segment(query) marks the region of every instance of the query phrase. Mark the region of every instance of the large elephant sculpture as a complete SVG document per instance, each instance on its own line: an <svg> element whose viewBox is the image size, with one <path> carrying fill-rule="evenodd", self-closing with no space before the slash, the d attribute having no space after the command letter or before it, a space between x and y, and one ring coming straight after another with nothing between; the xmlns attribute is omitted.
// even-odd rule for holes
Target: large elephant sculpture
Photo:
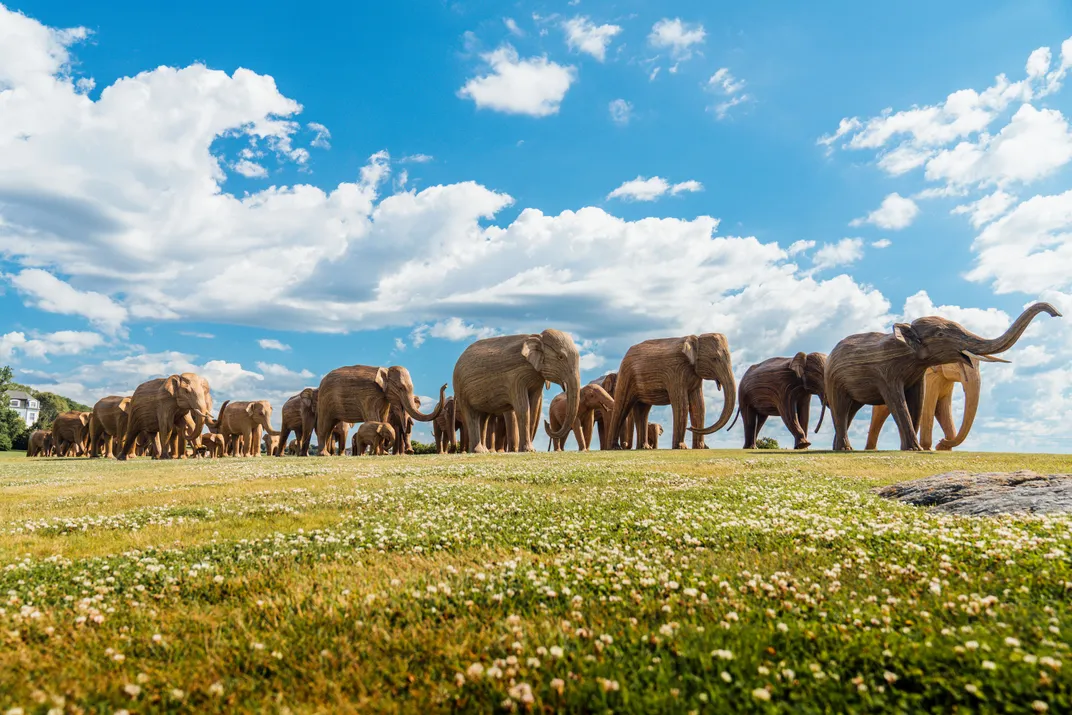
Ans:
<svg viewBox="0 0 1072 715"><path fill-rule="evenodd" d="M27 451L27 457L47 457L52 456L53 448L53 437L51 431L43 430L36 430L29 436Z"/></svg>
<svg viewBox="0 0 1072 715"><path fill-rule="evenodd" d="M90 442L90 458L96 458L100 456L111 457L118 453L119 443L125 433L129 407L131 398L127 396L108 396L97 401L93 408L89 424Z"/></svg>
<svg viewBox="0 0 1072 715"><path fill-rule="evenodd" d="M318 441L324 442L323 435L329 435L340 422L354 423L368 421L388 422L391 405L397 406L407 415L418 422L430 422L440 415L445 398L446 384L441 387L439 401L433 411L427 415L418 411L419 401L414 392L413 384L408 370L402 366L382 367L355 365L337 368L325 375L319 386L316 412Z"/></svg>
<svg viewBox="0 0 1072 715"><path fill-rule="evenodd" d="M564 332L548 329L539 334L504 336L479 340L467 347L458 359L453 374L456 408L465 426L470 452L487 452L483 437L490 417L513 412L512 418L507 419L507 441L517 445L519 451L533 451L532 441L539 423L539 414L545 382L553 382L563 387L567 402L566 414L560 430L552 436L561 439L567 435L578 413L580 385L579 354L573 339Z"/></svg>
<svg viewBox="0 0 1072 715"><path fill-rule="evenodd" d="M83 456L88 450L89 424L91 412L75 411L69 411L56 416L52 426L52 434L57 456L63 457L72 456Z"/></svg>
<svg viewBox="0 0 1072 715"><path fill-rule="evenodd" d="M171 459L171 435L175 430L176 418L190 413L194 418L197 426L195 433L199 434L207 418L211 418L212 402L210 387L206 379L194 373L183 373L144 382L135 390L128 407L127 427L117 459L125 460L135 448L137 436L144 431L155 435L161 446L161 459Z"/></svg>
<svg viewBox="0 0 1072 715"><path fill-rule="evenodd" d="M580 451L589 451L596 411L600 411L606 414L612 413L614 406L614 399L600 384L590 383L581 387L578 415L573 424L572 429ZM567 409L565 393L560 393L551 400L548 413L549 419L544 421L545 432L550 436L560 430ZM552 435L548 450L563 451L566 439L555 439Z"/></svg>
<svg viewBox="0 0 1072 715"><path fill-rule="evenodd" d="M937 418L945 437L935 446L938 451L951 450L964 442L973 424L978 408L981 389L980 368L964 362L930 367L925 373L923 384L923 405L918 430L920 444L923 450L930 450L932 446L934 422ZM872 417L866 447L869 451L876 449L881 430L890 413L884 404L872 407ZM961 427L958 431L953 420L952 409L952 394L956 383L962 383L965 397L964 412Z"/></svg>
<svg viewBox="0 0 1072 715"><path fill-rule="evenodd" d="M807 449L811 444L807 438L809 424L811 395L818 395L822 408L815 432L820 429L827 407L825 392L825 372L827 355L816 352L799 352L792 357L775 357L749 367L739 384L738 393L739 417L743 419L744 439L743 449L755 449L759 433L768 417L779 416L788 431L794 436L794 449Z"/></svg>
<svg viewBox="0 0 1072 715"><path fill-rule="evenodd" d="M362 456L367 452L375 456L382 456L392 450L397 441L395 428L388 423L373 421L366 421L358 427L352 439L351 456Z"/></svg>
<svg viewBox="0 0 1072 715"><path fill-rule="evenodd" d="M298 436L300 447L299 452L301 456L308 456L310 443L316 427L316 417L319 389L307 387L298 394L289 398L282 407L279 446L276 456L283 456L283 447L288 445L288 438L292 432Z"/></svg>
<svg viewBox="0 0 1072 715"><path fill-rule="evenodd" d="M255 401L240 401L230 402L225 408L221 408L218 418L218 432L231 444L236 445L232 450L229 446L228 452L239 456L253 457L259 455L263 433L277 437L280 433L271 427L272 406L268 400L259 400Z"/></svg>
<svg viewBox="0 0 1072 715"><path fill-rule="evenodd" d="M917 436L923 408L923 379L928 367L963 362L977 369L979 361L1008 362L992 356L1012 348L1036 315L1044 312L1054 317L1062 315L1052 305L1040 302L1027 307L1003 335L993 339L986 339L972 333L956 322L937 316L922 317L912 322L895 324L891 333L863 333L849 336L839 342L829 356L825 373L826 393L835 429L833 448L837 450L852 450L847 432L854 417L864 405L885 405L893 416L900 434L902 450L920 451L922 447Z"/></svg>
<svg viewBox="0 0 1072 715"><path fill-rule="evenodd" d="M628 415L632 415L637 449L643 448L647 443L647 427L650 408L656 405L671 405L673 416L672 445L673 449L684 449L687 423L691 418L694 449L706 448L703 437L724 427L735 412L736 388L728 342L723 334L706 333L699 335L649 340L633 346L626 352L618 371L614 397L615 403L609 431L619 449L622 445L622 432ZM724 392L723 410L717 421L709 427L703 427L705 412L703 385L705 379L714 381Z"/></svg>
<svg viewBox="0 0 1072 715"><path fill-rule="evenodd" d="M433 422L433 437L437 448L437 452L441 454L458 451L458 431L461 427L461 423L456 413L454 397L449 397L445 402L441 413Z"/></svg>

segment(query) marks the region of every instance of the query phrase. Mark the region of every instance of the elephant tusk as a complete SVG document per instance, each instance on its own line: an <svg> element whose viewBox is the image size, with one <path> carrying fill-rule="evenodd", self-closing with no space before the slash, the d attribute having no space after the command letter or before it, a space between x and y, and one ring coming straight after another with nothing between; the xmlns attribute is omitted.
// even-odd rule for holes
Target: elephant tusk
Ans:
<svg viewBox="0 0 1072 715"><path fill-rule="evenodd" d="M962 354L972 360L978 361L1009 364L1012 361L988 355L978 355L966 350L963 350Z"/></svg>

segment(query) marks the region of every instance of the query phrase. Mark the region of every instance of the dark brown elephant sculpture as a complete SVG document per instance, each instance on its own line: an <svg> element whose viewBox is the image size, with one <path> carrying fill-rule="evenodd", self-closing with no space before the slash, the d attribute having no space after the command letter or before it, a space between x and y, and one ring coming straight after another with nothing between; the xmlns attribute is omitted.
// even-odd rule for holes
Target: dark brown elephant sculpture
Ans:
<svg viewBox="0 0 1072 715"><path fill-rule="evenodd" d="M607 414L613 413L614 400L600 384L590 383L581 388L578 415L573 424L572 429L580 451L589 451L596 410ZM566 439L557 440L551 435L560 430L566 411L566 399L563 392L553 398L549 406L549 419L544 421L545 432L551 437L548 450L563 451Z"/></svg>
<svg viewBox="0 0 1072 715"><path fill-rule="evenodd" d="M53 439L51 431L41 430L35 430L29 437L27 451L27 457L48 457L52 456L53 450Z"/></svg>
<svg viewBox="0 0 1072 715"><path fill-rule="evenodd" d="M684 449L687 423L691 418L694 448L705 448L703 436L714 432L726 425L735 412L736 388L728 342L723 334L707 333L701 335L649 340L633 346L626 352L619 369L614 396L615 404L608 434L615 436L616 446L622 447L621 434L628 414L632 414L638 450L647 444L647 427L650 408L655 405L671 405L673 416L672 444L674 449ZM711 427L703 427L705 412L702 383L706 379L713 380L724 393L724 403L721 416Z"/></svg>
<svg viewBox="0 0 1072 715"><path fill-rule="evenodd" d="M113 457L118 451L119 443L125 433L129 406L131 398L127 396L109 396L97 401L93 408L89 424L90 440L90 457L95 458L100 456Z"/></svg>
<svg viewBox="0 0 1072 715"><path fill-rule="evenodd" d="M612 416L611 411L605 412L600 409L596 409L593 416L600 443L600 450L612 449L611 439L610 441L607 436L607 430ZM617 372L611 372L588 383L598 385L604 389L607 393L613 397L617 381ZM587 444L591 445L592 439L591 432L585 435Z"/></svg>
<svg viewBox="0 0 1072 715"><path fill-rule="evenodd" d="M815 432L820 429L827 407L825 392L825 371L827 355L816 352L810 353L798 352L795 356L771 358L748 368L739 385L738 391L739 417L743 418L744 438L744 449L755 449L759 433L768 417L780 416L786 428L795 437L794 449L805 449L810 446L807 436L810 414L810 401L812 394L819 397L822 408Z"/></svg>
<svg viewBox="0 0 1072 715"><path fill-rule="evenodd" d="M142 383L134 392L128 410L127 428L118 459L125 460L136 445L136 437L143 432L154 434L161 445L161 459L171 459L170 444L177 416L192 414L199 425L195 433L199 434L206 418L210 418L212 409L211 394L207 380L193 373L183 373L163 378L159 378Z"/></svg>
<svg viewBox="0 0 1072 715"><path fill-rule="evenodd" d="M484 436L490 417L513 412L513 417L507 420L508 442L518 446L519 451L533 451L532 440L538 427L542 393L546 382L553 382L563 387L567 401L566 417L560 431L554 437L565 438L578 412L580 384L579 354L573 339L567 334L550 328L539 334L504 336L479 340L467 347L457 361L453 375L456 408L464 424L470 452L487 452Z"/></svg>
<svg viewBox="0 0 1072 715"><path fill-rule="evenodd" d="M60 457L79 456L87 454L89 433L88 426L92 412L68 411L57 416L54 421L52 427L53 442L55 446L56 455Z"/></svg>
<svg viewBox="0 0 1072 715"><path fill-rule="evenodd" d="M923 406L923 378L928 367L963 361L977 369L979 361L1008 362L991 356L1010 350L1036 315L1044 312L1055 317L1062 315L1049 303L1035 303L1024 311L1003 335L994 339L985 339L970 332L956 322L936 316L920 318L910 323L897 323L891 333L866 333L849 336L841 341L829 355L825 376L826 392L835 429L833 448L837 450L851 450L848 433L852 420L863 405L886 405L897 424L901 439L901 450L922 450L917 434Z"/></svg>
<svg viewBox="0 0 1072 715"><path fill-rule="evenodd" d="M437 448L437 452L441 454L460 451L457 434L461 427L461 423L456 413L454 397L449 397L446 401L440 414L433 422L433 437Z"/></svg>
<svg viewBox="0 0 1072 715"><path fill-rule="evenodd" d="M318 441L323 441L322 435L331 434L336 425L342 422L354 423L368 421L388 422L391 405L396 406L417 422L430 422L440 415L445 398L446 384L441 387L439 402L430 414L422 414L418 409L419 402L416 397L410 375L406 368L397 366L387 368L370 366L356 365L334 369L322 379L319 387L316 412Z"/></svg>
<svg viewBox="0 0 1072 715"><path fill-rule="evenodd" d="M300 456L308 456L310 443L316 427L316 413L319 389L307 387L298 394L291 397L284 403L281 412L281 423L279 445L276 456L282 456L284 448L289 446L288 439L292 432L297 433L300 446L299 450Z"/></svg>
<svg viewBox="0 0 1072 715"><path fill-rule="evenodd" d="M935 448L940 451L950 450L962 444L970 431L977 412L981 390L980 368L962 362L957 364L948 364L928 368L924 376L923 391L923 406L918 430L921 448L926 451L932 449L933 427L936 418L943 431L944 437ZM866 446L868 450L876 449L882 427L889 415L889 411L883 404L872 407L872 418ZM952 396L954 384L962 383L965 397L964 412L961 427L957 431L952 414Z"/></svg>

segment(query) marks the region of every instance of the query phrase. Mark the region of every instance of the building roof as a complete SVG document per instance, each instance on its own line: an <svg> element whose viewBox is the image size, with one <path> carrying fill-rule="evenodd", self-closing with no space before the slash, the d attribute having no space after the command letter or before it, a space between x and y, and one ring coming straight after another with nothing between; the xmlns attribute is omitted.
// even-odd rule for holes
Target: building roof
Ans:
<svg viewBox="0 0 1072 715"><path fill-rule="evenodd" d="M30 394L24 391L18 390L10 390L6 393L9 400L10 399L14 399L25 400L36 399Z"/></svg>

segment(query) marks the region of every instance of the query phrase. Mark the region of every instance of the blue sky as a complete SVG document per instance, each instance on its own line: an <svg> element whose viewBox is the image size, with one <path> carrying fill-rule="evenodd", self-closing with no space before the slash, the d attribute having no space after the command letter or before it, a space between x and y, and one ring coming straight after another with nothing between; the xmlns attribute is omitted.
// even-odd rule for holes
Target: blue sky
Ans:
<svg viewBox="0 0 1072 715"><path fill-rule="evenodd" d="M581 342L586 379L615 368L626 347L640 339L714 330L729 335L737 371L769 356L830 349L846 333L888 329L895 320L940 312L980 332L999 332L1026 303L1042 298L1072 310L1072 226L1070 96L1072 6L1058 1L901 3L896 14L855 3L713 7L711 3L582 2L551 3L325 3L303 14L263 4L26 3L0 5L0 361L14 365L20 380L85 400L130 391L142 379L192 367L208 375L219 400L268 397L276 404L342 363L405 364L422 394L433 395L468 342L482 335L563 327ZM1072 329L1041 318L1010 357L1014 366L984 366L985 400L969 448L1072 450L1065 420L1072 418ZM735 446L739 429L708 443ZM779 425L766 432L787 441Z"/></svg>

